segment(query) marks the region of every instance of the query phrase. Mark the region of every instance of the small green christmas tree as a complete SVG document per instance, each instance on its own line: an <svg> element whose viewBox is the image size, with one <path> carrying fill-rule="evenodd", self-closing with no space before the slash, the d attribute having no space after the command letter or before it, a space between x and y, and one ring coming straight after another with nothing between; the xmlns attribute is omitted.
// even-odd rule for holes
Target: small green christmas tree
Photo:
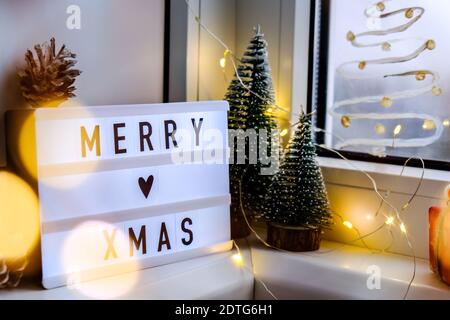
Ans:
<svg viewBox="0 0 450 320"><path fill-rule="evenodd" d="M246 129L254 129L260 136L263 129L266 130L268 139L267 144L267 156L270 156L272 151L272 142L271 137L277 127L276 123L269 109L273 107L275 103L271 72L269 65L268 52L268 45L261 31L260 25L255 30L255 34L250 43L241 61L245 65L250 83L250 89L251 93L248 98L247 120ZM262 168L269 166L261 163L261 149L258 149L258 141L250 139L248 145L248 154L258 155L258 162L255 164L250 164L247 169L243 185L243 189L246 196L246 205L247 211L254 215L260 215L263 208L262 205L266 191L271 182L271 176L262 174Z"/></svg>
<svg viewBox="0 0 450 320"><path fill-rule="evenodd" d="M330 225L332 220L331 212L323 178L321 171L316 159L316 150L312 135L312 128L311 117L302 113L299 124L287 148L279 171L273 178L273 182L268 190L266 198L266 209L265 218L271 222L294 226L309 227L326 227Z"/></svg>
<svg viewBox="0 0 450 320"><path fill-rule="evenodd" d="M247 78L247 74L245 66L241 65L237 68L238 74L243 83L241 83L237 76L231 81L230 85L226 94L225 99L229 102L230 108L228 119L228 123L229 129L236 130L246 130L248 111L248 104L249 92L245 87L249 87L249 82Z"/></svg>
<svg viewBox="0 0 450 320"><path fill-rule="evenodd" d="M229 130L255 130L258 135L262 130L266 130L268 139L268 150L267 155L271 156L272 147L270 138L277 127L272 115L268 111L274 104L274 93L270 71L266 41L259 25L255 30L255 34L245 52L238 70L238 74L243 83L236 76L229 86L226 98L230 105L229 120ZM241 207L241 199L248 214L260 213L265 192L271 181L271 176L261 175L261 169L267 166L258 160L261 155L258 148L259 140L247 139L245 150L231 150L231 156L236 159L236 152L244 152L245 165L241 164L232 164L230 168L230 190L232 198L231 214L236 223L243 218ZM257 154L258 163L248 163L253 156ZM242 180L242 195L239 187Z"/></svg>
<svg viewBox="0 0 450 320"><path fill-rule="evenodd" d="M250 231L247 226L241 209L241 197L240 186L246 167L237 163L237 156L238 152L243 152L245 163L247 163L247 160L245 150L239 150L236 141L233 141L234 148L230 151L234 162L230 166L230 182L231 204L231 232L233 238L241 238L249 235ZM249 91L243 86L249 86L249 84L246 71L244 66L238 66L238 74L243 82L242 84L237 76L232 80L225 98L229 102L230 108L228 119L228 126L230 130L246 130L248 111L248 103Z"/></svg>

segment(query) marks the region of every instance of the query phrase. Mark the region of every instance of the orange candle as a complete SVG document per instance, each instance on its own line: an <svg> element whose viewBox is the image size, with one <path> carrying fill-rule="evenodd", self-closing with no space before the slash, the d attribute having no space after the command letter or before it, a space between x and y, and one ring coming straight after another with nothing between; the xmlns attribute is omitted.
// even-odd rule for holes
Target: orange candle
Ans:
<svg viewBox="0 0 450 320"><path fill-rule="evenodd" d="M442 280L448 284L450 284L450 212L449 208L444 208L435 206L429 209L429 246L430 266L432 270L440 276Z"/></svg>

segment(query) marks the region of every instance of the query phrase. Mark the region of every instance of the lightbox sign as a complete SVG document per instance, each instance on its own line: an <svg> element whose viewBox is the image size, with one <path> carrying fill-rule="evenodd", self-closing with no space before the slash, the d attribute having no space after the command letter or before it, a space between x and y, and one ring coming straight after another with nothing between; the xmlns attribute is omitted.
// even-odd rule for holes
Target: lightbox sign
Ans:
<svg viewBox="0 0 450 320"><path fill-rule="evenodd" d="M13 134L19 122L23 124L22 130L29 131L30 123L35 139L29 139L31 153L35 152L36 184L40 200L43 285L46 289L62 286L75 281L85 281L164 264L231 249L229 211L230 200L227 157L228 145L227 118L228 104L224 101L195 103L93 107L85 108L36 109L32 112L12 111L7 114L8 135ZM20 150L13 150L13 159L32 176L34 167L25 164ZM22 121L16 120L24 117L32 120Z"/></svg>

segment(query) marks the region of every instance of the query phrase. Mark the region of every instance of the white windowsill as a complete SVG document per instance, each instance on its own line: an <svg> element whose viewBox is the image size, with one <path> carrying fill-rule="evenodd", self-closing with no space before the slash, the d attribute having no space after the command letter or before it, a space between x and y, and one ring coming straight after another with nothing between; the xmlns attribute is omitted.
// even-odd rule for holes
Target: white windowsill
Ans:
<svg viewBox="0 0 450 320"><path fill-rule="evenodd" d="M254 280L250 264L252 263L256 278L262 280L278 299L402 299L413 271L413 261L411 257L389 254L374 254L365 249L351 246L346 246L333 242L323 241L321 251L314 253L287 253L269 249L251 237L249 241L250 249L245 240L239 242L244 261L249 268L239 268L233 263L232 256L235 252L231 252L204 257L183 262L137 272L139 279L138 285L118 299L209 299L213 300L228 299L252 299ZM427 260L417 259L417 275L407 299L450 299L450 287L441 282L429 269ZM0 299L84 299L89 298L76 290L68 288L45 290L37 286L26 286L12 291L0 291ZM381 269L381 290L368 290L367 285L367 268L375 265ZM255 281L255 299L272 299L260 283ZM97 285L105 282L124 281L127 274L106 280L97 281ZM327 252L335 247L339 250Z"/></svg>
<svg viewBox="0 0 450 320"><path fill-rule="evenodd" d="M252 254L254 265L255 277L262 280L279 299L371 299L378 300L385 299L402 300L413 272L413 259L405 256L390 254L375 254L365 249L351 246L343 246L338 243L323 241L320 252L314 253L288 253L276 251L265 247L255 240L251 240ZM407 299L450 299L450 287L440 281L429 269L427 260L417 259L417 273ZM371 266L378 266L381 273L381 290L368 290L367 285L368 276L367 270ZM259 283L255 281L255 299L270 299L269 295ZM334 248L339 250L327 252Z"/></svg>
<svg viewBox="0 0 450 320"><path fill-rule="evenodd" d="M233 261L232 256L236 251L217 254L140 271L115 277L89 282L85 288L90 292L99 292L95 289L102 288L106 290L119 290L130 281L130 278L137 278L137 282L121 295L114 299L135 300L184 300L213 299L217 300L226 299L240 299L245 300L253 298L254 279L250 269L237 267ZM29 284L25 283L20 288L12 290L0 290L0 300L67 300L90 299L94 297L84 294L75 288L63 287L50 290L46 290L36 284ZM250 261L249 252L243 245L242 252L245 261Z"/></svg>

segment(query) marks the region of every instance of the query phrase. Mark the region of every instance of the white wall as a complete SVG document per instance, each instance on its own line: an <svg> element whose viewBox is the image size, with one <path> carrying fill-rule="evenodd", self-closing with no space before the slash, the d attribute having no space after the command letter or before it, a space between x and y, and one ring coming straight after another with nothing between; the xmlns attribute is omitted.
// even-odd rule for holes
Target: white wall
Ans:
<svg viewBox="0 0 450 320"><path fill-rule="evenodd" d="M76 82L78 99L66 104L71 105L80 103L87 105L124 104L162 102L163 97L164 17L164 0L94 0L42 0L38 1L28 0L0 0L0 7L0 124L5 110L24 106L17 83L16 68L22 63L26 49L55 37L58 45L64 43L74 52L78 54L78 67L83 73ZM70 16L66 12L67 7L72 4L79 5L81 9L81 30L69 30L66 26L66 19ZM3 125L0 125L0 166L5 164Z"/></svg>
<svg viewBox="0 0 450 320"><path fill-rule="evenodd" d="M186 88L185 96L187 101L210 100L223 100L229 83L233 77L234 71L231 64L227 59L227 65L224 71L219 65L219 61L224 55L225 48L220 44L203 28L195 21L195 15L199 16L206 27L220 38L234 53L236 49L236 5L239 0L189 0L194 14L188 11L187 27L186 66ZM174 4L186 10L185 0L174 0Z"/></svg>
<svg viewBox="0 0 450 320"><path fill-rule="evenodd" d="M225 75L219 64L219 60L223 57L225 49L221 46L205 31L201 30L199 38L198 73L198 100L223 100L228 85L233 75L233 68L228 61ZM237 28L236 24L237 4L242 0L200 0L200 10L203 23L215 33L229 46L231 50L235 50L236 46L236 36Z"/></svg>

